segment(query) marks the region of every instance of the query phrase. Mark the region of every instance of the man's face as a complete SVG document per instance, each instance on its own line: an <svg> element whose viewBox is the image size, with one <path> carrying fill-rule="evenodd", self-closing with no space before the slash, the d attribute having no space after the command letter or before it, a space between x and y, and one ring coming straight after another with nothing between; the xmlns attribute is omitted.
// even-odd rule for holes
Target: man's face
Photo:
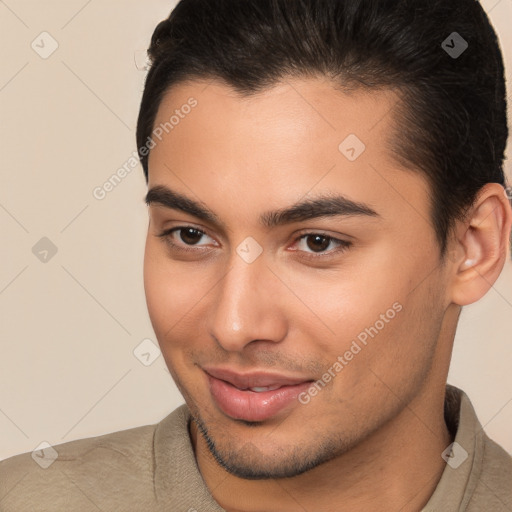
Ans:
<svg viewBox="0 0 512 512"><path fill-rule="evenodd" d="M397 98L390 92L360 92L349 95L334 90L327 81L294 79L244 99L222 84L193 82L174 87L161 104L154 128L168 121L178 108L179 118L151 151L149 162L149 189L164 186L198 204L216 217L208 219L163 205L157 198L151 204L144 273L148 309L164 358L202 433L207 436L212 452L227 469L241 477L275 477L296 475L356 446L406 407L436 379L436 348L446 307L444 267L440 265L434 232L429 221L428 187L421 175L398 168L385 145L392 126L392 110ZM317 216L319 203L294 216L281 217L266 214L325 197L342 197L365 205L366 212ZM192 96L198 103L193 109L182 108ZM262 387L277 387L281 389L263 391Z"/></svg>

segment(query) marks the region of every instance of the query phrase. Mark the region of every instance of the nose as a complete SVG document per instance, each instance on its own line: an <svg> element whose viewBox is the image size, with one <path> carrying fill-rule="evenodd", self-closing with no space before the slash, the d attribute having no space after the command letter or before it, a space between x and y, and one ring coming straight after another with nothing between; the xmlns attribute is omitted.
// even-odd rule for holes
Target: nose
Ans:
<svg viewBox="0 0 512 512"><path fill-rule="evenodd" d="M287 326L283 305L280 301L283 294L283 286L266 264L263 254L250 264L245 261L235 252L227 272L217 285L213 300L211 312L209 330L214 339L227 351L240 352L249 344L253 342L279 342L285 338Z"/></svg>

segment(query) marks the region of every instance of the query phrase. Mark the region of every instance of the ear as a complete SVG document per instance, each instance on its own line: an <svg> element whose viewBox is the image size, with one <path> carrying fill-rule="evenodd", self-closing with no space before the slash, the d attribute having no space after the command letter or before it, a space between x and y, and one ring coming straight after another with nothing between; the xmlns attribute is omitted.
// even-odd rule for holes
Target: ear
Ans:
<svg viewBox="0 0 512 512"><path fill-rule="evenodd" d="M507 259L512 221L512 207L508 196L502 185L495 183L489 183L480 189L476 200L467 217L466 221L457 226L456 233L455 247L452 251L452 255L456 254L451 282L447 292L451 294L450 298L451 302L463 306L476 302L487 293L499 276Z"/></svg>

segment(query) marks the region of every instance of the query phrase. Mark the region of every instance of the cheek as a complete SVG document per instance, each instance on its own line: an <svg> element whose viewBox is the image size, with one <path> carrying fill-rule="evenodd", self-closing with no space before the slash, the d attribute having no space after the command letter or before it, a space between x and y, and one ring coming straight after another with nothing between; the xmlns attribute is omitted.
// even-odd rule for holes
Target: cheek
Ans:
<svg viewBox="0 0 512 512"><path fill-rule="evenodd" d="M381 396L386 395L390 399L400 396L405 397L418 387L426 377L431 368L435 352L442 320L439 304L428 289L420 287L411 293L411 289L404 285L401 289L395 290L390 294L384 295L381 307L373 310L371 316L367 316L360 325L358 332L351 337L362 350L352 349L358 352L347 367L346 377L352 382L359 384L358 389L371 396L377 391Z"/></svg>
<svg viewBox="0 0 512 512"><path fill-rule="evenodd" d="M395 379L391 374L412 376L427 366L435 346L436 334L432 329L435 300L426 288L428 282L413 291L411 284L419 281L418 269L401 254L391 247L383 245L357 257L346 259L346 263L335 271L309 272L295 272L287 271L286 282L293 283L293 291L300 300L294 300L295 313L289 309L290 325L296 326L297 338L304 337L314 341L313 352L326 363L327 370L338 361L338 356L343 357L343 378L337 381L349 387L366 381L372 388L376 382L376 374L386 378Z"/></svg>
<svg viewBox="0 0 512 512"><path fill-rule="evenodd" d="M156 335L160 343L170 337L183 339L175 334L184 329L189 316L193 315L195 308L205 293L200 285L204 281L197 273L201 271L181 262L173 262L165 253L165 248L159 240L153 240L147 239L144 262L144 286L148 311Z"/></svg>
<svg viewBox="0 0 512 512"><path fill-rule="evenodd" d="M313 339L317 340L323 351L342 353L361 332L364 340L365 329L369 329L377 323L382 332L388 330L388 324L400 322L399 306L392 306L404 296L402 290L405 286L407 268L401 274L396 272L396 257L387 247L382 245L367 249L362 249L355 253L349 255L334 268L313 270L296 267L280 268L278 274L294 293L289 293L289 303L294 305L288 309L290 324L309 330Z"/></svg>

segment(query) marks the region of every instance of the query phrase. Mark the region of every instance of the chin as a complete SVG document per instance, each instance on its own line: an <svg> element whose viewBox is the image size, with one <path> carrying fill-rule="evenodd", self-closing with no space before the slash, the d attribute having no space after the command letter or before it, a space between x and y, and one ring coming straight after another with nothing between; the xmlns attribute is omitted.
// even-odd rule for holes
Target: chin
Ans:
<svg viewBox="0 0 512 512"><path fill-rule="evenodd" d="M194 415L194 419L203 438L210 452L218 463L229 473L239 478L250 480L289 478L300 475L334 458L341 452L345 451L332 441L324 440L320 441L318 436L306 438L310 445L298 442L277 448L264 440L267 435L260 437L258 441L250 441L251 433L259 423L248 425L247 442L237 436L220 434L218 437L215 432L207 426L200 416ZM257 446L258 442L264 443L267 451ZM244 424L248 422L239 422Z"/></svg>

